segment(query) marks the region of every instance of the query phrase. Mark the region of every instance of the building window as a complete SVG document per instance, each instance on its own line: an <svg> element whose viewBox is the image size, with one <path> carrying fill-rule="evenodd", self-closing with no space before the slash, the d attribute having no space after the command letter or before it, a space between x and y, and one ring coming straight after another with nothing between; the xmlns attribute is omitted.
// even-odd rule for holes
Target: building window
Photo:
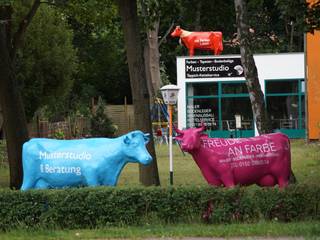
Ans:
<svg viewBox="0 0 320 240"><path fill-rule="evenodd" d="M222 98L221 106L222 116L222 128L223 130L227 130L236 129L235 115L240 115L241 117L241 129L244 130L252 130L253 128L253 118L251 104L249 97L232 97L228 98Z"/></svg>
<svg viewBox="0 0 320 240"><path fill-rule="evenodd" d="M222 94L248 94L248 92L246 84L243 82L237 82L233 83L223 83L222 86Z"/></svg>
<svg viewBox="0 0 320 240"><path fill-rule="evenodd" d="M267 81L266 88L266 92L269 94L276 93L280 93L282 94L287 93L291 94L294 93L298 93L299 89L298 90L299 81L290 80L280 81L276 80L278 81L269 80L271 81Z"/></svg>
<svg viewBox="0 0 320 240"><path fill-rule="evenodd" d="M186 118L187 122L187 128L200 126L202 121L206 125L207 129L211 132L210 136L219 137L235 137L232 133L235 133L236 127L235 115L241 115L241 127L238 132L241 133L237 136L248 137L254 135L254 129L252 109L247 88L245 81L221 81L217 82L187 83L186 90L187 88L187 107L186 105L187 114Z"/></svg>
<svg viewBox="0 0 320 240"><path fill-rule="evenodd" d="M214 96L218 95L218 83L214 83L210 82L211 83L207 83L201 82L203 83L188 83L187 88L187 96Z"/></svg>
<svg viewBox="0 0 320 240"><path fill-rule="evenodd" d="M218 129L218 99L214 98L188 98L187 103L187 126L188 128L193 127L200 127L202 122L206 125L208 131L209 130L213 130Z"/></svg>
<svg viewBox="0 0 320 240"><path fill-rule="evenodd" d="M305 102L304 91L304 80L296 79L291 80L266 80L266 103L269 115L271 119L272 126L274 130L282 130L290 135L290 131L289 133L288 130L298 130L305 129L305 113L304 106Z"/></svg>

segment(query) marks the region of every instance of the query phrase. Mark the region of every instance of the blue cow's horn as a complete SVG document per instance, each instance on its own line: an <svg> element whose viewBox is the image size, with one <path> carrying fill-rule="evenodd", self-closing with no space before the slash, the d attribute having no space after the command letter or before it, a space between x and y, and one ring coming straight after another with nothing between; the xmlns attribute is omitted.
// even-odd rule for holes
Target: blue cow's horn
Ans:
<svg viewBox="0 0 320 240"><path fill-rule="evenodd" d="M150 133L145 133L144 136L145 143L148 143L150 140Z"/></svg>

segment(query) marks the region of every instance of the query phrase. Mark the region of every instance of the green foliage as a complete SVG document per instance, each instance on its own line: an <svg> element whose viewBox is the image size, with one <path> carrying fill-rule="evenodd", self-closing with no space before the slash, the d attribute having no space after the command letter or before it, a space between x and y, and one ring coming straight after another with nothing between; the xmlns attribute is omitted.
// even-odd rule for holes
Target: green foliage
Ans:
<svg viewBox="0 0 320 240"><path fill-rule="evenodd" d="M63 131L59 129L55 131L53 135L53 138L58 139L65 139L65 135Z"/></svg>
<svg viewBox="0 0 320 240"><path fill-rule="evenodd" d="M105 112L105 105L102 99L100 98L99 98L96 110L91 119L91 135L97 137L113 137L116 130L115 126L113 125L111 121L108 117Z"/></svg>
<svg viewBox="0 0 320 240"><path fill-rule="evenodd" d="M305 21L306 25L306 31L313 33L315 29L316 30L320 30L320 1L317 1L312 4L313 5L309 4L306 11L306 17Z"/></svg>
<svg viewBox="0 0 320 240"><path fill-rule="evenodd" d="M13 1L14 0L0 0L0 6L7 6L12 5Z"/></svg>
<svg viewBox="0 0 320 240"><path fill-rule="evenodd" d="M212 204L212 214L209 223L240 223L257 222L262 220L285 221L283 222L302 220L320 220L320 207L319 203L320 189L318 186L295 185L282 190L275 188L258 188L254 189L246 188L225 189L208 187L198 187L160 188L155 187L145 188L111 188L107 187L54 190L34 190L25 192L6 190L0 190L0 229L8 229L18 227L37 227L49 228L56 227L65 229L80 228L91 228L99 226L118 225L130 225L160 223L181 223L200 222L202 214L206 209L209 200Z"/></svg>
<svg viewBox="0 0 320 240"><path fill-rule="evenodd" d="M74 31L74 46L78 49L79 65L79 70L76 76L77 80L74 85L70 100L72 109L80 110L81 114L93 97L102 96L108 103L119 104L123 104L123 100L125 96L131 101L131 93L128 70L125 53L123 35L120 23L120 19L117 13L117 9L113 1L109 0L97 1L71 0L67 7L61 10L68 16L68 20Z"/></svg>
<svg viewBox="0 0 320 240"><path fill-rule="evenodd" d="M38 108L47 104L50 106L56 106L64 102L71 89L74 80L73 76L77 69L77 60L76 51L72 44L73 34L66 21L65 16L46 4L42 4L30 25L26 34L24 48L18 53L17 64L17 79L21 84L25 108L28 119L31 119Z"/></svg>

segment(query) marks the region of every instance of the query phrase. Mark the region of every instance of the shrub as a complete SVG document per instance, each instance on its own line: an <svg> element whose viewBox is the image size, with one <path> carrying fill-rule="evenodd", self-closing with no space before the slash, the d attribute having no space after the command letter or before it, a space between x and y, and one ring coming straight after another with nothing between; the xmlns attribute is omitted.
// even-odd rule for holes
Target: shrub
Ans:
<svg viewBox="0 0 320 240"><path fill-rule="evenodd" d="M95 137L113 137L116 130L116 129L112 123L112 122L108 117L105 112L105 104L101 97L99 98L96 111L93 115L91 119L91 135Z"/></svg>
<svg viewBox="0 0 320 240"><path fill-rule="evenodd" d="M90 228L109 225L134 225L144 223L161 222L182 223L199 222L203 213L207 211L208 201L212 209L211 215L207 220L212 223L256 222L262 220L294 221L299 220L320 220L320 186L295 185L282 190L275 188L243 188L225 189L209 187L189 187L167 188L152 187L144 188L140 187L130 188L107 187L89 188L74 188L58 190L31 190L26 192L7 190L0 190L0 229L6 229L24 226L29 227L37 226L43 228L57 227L70 229L75 228Z"/></svg>

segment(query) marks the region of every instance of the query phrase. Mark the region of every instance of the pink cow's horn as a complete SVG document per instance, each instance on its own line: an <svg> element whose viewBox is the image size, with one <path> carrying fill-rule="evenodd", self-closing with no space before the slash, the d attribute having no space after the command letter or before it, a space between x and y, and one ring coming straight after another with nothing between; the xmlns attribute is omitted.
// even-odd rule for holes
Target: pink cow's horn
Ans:
<svg viewBox="0 0 320 240"><path fill-rule="evenodd" d="M201 132L206 130L206 127L203 121L201 123L201 127L199 129L200 133Z"/></svg>
<svg viewBox="0 0 320 240"><path fill-rule="evenodd" d="M185 133L184 132L176 127L174 127L174 129L176 133L181 135Z"/></svg>

